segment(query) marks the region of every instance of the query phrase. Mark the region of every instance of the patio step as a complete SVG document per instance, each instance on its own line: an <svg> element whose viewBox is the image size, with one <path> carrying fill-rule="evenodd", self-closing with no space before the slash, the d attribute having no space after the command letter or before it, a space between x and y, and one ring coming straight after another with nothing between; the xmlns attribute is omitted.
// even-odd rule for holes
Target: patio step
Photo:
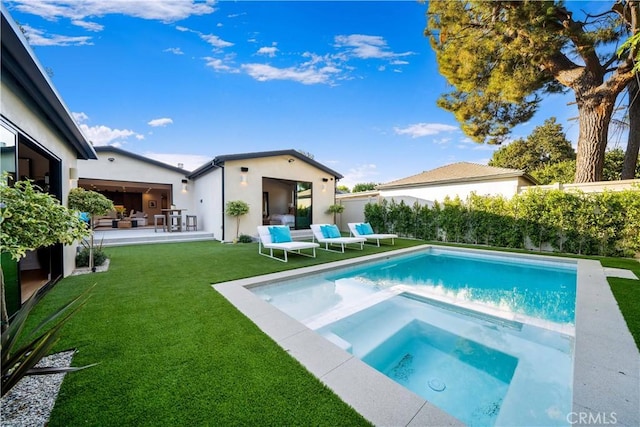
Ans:
<svg viewBox="0 0 640 427"><path fill-rule="evenodd" d="M94 237L95 244L99 245L101 241L103 247L132 245L137 244L170 243L177 242L184 242L210 240L214 240L214 233L206 232L175 232L171 233L165 232L154 232L152 228L144 230L122 231L118 230L101 232L96 230Z"/></svg>

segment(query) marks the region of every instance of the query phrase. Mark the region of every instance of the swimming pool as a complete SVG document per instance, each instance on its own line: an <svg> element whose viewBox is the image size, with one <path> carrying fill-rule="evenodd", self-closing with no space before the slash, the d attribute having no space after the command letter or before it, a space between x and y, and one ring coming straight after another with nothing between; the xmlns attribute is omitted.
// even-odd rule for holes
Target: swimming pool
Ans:
<svg viewBox="0 0 640 427"><path fill-rule="evenodd" d="M426 251L283 282L252 288L253 292L392 379L469 425L567 425L564 415L572 411L573 331L576 288L576 264L473 252L431 248Z"/></svg>

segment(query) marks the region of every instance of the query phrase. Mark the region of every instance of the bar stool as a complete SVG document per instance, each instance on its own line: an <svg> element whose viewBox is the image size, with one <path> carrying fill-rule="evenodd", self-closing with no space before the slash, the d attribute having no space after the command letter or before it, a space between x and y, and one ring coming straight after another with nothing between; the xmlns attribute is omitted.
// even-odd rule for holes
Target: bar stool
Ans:
<svg viewBox="0 0 640 427"><path fill-rule="evenodd" d="M197 216L195 215L186 215L186 230L188 231L193 228L193 231L197 231Z"/></svg>
<svg viewBox="0 0 640 427"><path fill-rule="evenodd" d="M162 230L165 231L166 231L166 216L161 214L157 214L155 215L154 216L154 232L157 232L158 224L158 220L160 220L162 224Z"/></svg>
<svg viewBox="0 0 640 427"><path fill-rule="evenodd" d="M176 231L182 231L182 215L175 214L171 214L170 216L169 214L169 221L168 228L169 232Z"/></svg>

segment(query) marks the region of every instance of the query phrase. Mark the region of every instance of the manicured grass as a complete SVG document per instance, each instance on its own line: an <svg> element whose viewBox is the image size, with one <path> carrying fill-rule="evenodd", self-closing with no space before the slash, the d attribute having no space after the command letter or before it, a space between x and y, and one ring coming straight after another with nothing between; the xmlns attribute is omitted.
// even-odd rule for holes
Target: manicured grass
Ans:
<svg viewBox="0 0 640 427"><path fill-rule="evenodd" d="M109 272L64 278L44 300L31 320L36 321L95 283L92 298L64 329L55 351L71 348L79 348L74 360L76 366L98 362L96 367L67 375L50 421L50 426L89 425L101 426L146 425L368 425L367 421L344 403L210 287L215 283L327 262L420 244L425 242L399 239L394 246L373 247L367 244L365 252L352 250L343 255L319 250L317 259L294 256L286 264L257 255L257 244L225 245L213 242L180 243L107 248L112 263ZM640 282L611 279L610 283L636 341L640 335ZM633 269L640 275L635 260L600 259L603 265Z"/></svg>
<svg viewBox="0 0 640 427"><path fill-rule="evenodd" d="M608 281L629 329L633 336L637 346L640 350L640 281L636 280L617 278L608 278ZM634 272L636 277L640 278L640 262L633 259L607 258L601 260L601 264L606 267L620 268L630 270Z"/></svg>
<svg viewBox="0 0 640 427"><path fill-rule="evenodd" d="M227 425L368 425L367 421L342 401L232 306L210 286L215 283L415 245L423 242L400 239L396 245L379 248L368 246L364 252L352 250L344 255L319 251L317 260L293 255L287 264L257 255L257 244L224 245L216 242L179 243L107 248L112 263L108 272L64 278L45 298L34 313L33 323L96 282L90 300L63 329L62 336L54 351L77 347L74 366L99 363L96 367L67 375L50 420L50 426L90 425L98 426Z"/></svg>

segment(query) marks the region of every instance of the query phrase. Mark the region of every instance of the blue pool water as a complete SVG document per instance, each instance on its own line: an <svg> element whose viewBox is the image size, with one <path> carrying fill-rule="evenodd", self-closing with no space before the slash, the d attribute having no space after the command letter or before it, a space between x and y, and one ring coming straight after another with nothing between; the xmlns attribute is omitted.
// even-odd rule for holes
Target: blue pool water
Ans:
<svg viewBox="0 0 640 427"><path fill-rule="evenodd" d="M279 283L263 285L250 290L387 376L469 425L567 425L566 416L572 408L573 338L577 270L575 262L557 262L535 257L521 258L501 254L433 249Z"/></svg>

